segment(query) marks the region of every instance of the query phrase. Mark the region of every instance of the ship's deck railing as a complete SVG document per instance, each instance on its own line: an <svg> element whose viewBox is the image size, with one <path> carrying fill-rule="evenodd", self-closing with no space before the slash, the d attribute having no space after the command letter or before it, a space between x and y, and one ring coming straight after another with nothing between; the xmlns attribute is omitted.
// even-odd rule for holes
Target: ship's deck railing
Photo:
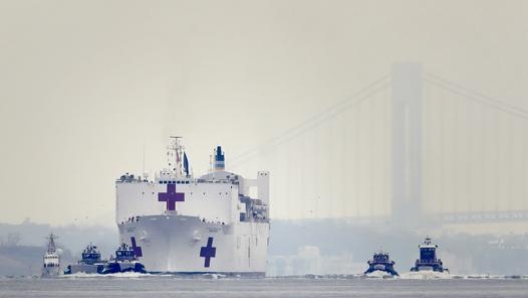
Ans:
<svg viewBox="0 0 528 298"><path fill-rule="evenodd" d="M116 179L116 183L130 183L147 182L149 181L145 179L141 179L141 176L136 176L132 174L127 173L125 174L120 176L120 178Z"/></svg>
<svg viewBox="0 0 528 298"><path fill-rule="evenodd" d="M181 180L164 180L150 181L145 179L141 179L141 177L136 178L130 178L116 179L115 183L149 183L154 184L152 183L165 184L197 184L201 183L220 184L225 184L240 185L239 181L235 180L216 179L214 180L199 179Z"/></svg>
<svg viewBox="0 0 528 298"><path fill-rule="evenodd" d="M193 182L196 183L216 183L231 184L238 185L239 183L239 181L238 180L230 179L197 179Z"/></svg>
<svg viewBox="0 0 528 298"><path fill-rule="evenodd" d="M156 179L156 181L150 181L146 179L142 179L141 176L127 175L123 175L118 179L116 179L115 183L147 183L170 184L196 184L200 183L223 184L228 184L239 185L241 181L234 179L200 179L202 178L194 179L187 179L183 180L173 179Z"/></svg>

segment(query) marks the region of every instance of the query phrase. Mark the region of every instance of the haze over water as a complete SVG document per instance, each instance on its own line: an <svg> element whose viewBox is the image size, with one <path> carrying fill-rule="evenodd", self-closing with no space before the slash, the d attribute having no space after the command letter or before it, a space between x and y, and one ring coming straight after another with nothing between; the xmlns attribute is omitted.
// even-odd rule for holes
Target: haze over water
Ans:
<svg viewBox="0 0 528 298"><path fill-rule="evenodd" d="M426 70L510 105L528 109L526 89L528 41L526 37L527 2L523 1L333 1L329 3L321 1L135 1L0 1L0 85L0 131L2 135L0 185L4 195L0 196L2 222L21 223L26 217L37 223L114 225L114 180L126 171L141 175L143 170L155 171L164 166L164 150L168 134L184 136L194 174L206 172L212 148L220 143L227 152L227 169L234 165L234 158L318 115L390 72L393 62L422 62ZM323 125L327 129L315 132L274 153L279 159L270 176L278 182L272 184L271 213L275 219L326 218L387 213L387 134L381 128L390 121L381 115L388 112L381 95ZM440 99L428 107L434 123L445 118L450 124L427 144L443 150L424 156L441 167L426 167L426 194L435 201L427 208L465 210L468 201L449 206L458 197L497 202L497 208L523 205L527 189L518 187L521 170L516 167L526 162L508 150L521 151L528 146L526 128L513 133L506 128L518 126L491 114L500 123L489 128L487 119L474 123L465 119L468 109L478 115L487 113L439 90ZM461 142L467 123L485 129L477 133L493 139L467 145ZM240 173L251 178L259 169L271 169L268 162L253 161ZM462 104L462 109L442 110L441 104ZM488 166L480 161L501 160L503 156L516 156ZM314 150L318 143L331 145L332 150ZM289 188L278 188L280 181L288 181ZM498 199L505 193L511 201ZM489 201L481 208L496 206ZM461 169L453 165L470 163ZM344 165L347 175L339 175ZM455 142L444 139L453 135Z"/></svg>
<svg viewBox="0 0 528 298"><path fill-rule="evenodd" d="M299 278L277 279L221 279L217 280L203 279L178 279L171 277L150 277L146 278L67 278L44 280L46 279L16 279L0 280L0 297L20 298L31 297L127 297L131 298L152 297L182 297L186 298L203 297L229 298L246 297L374 297L403 297L407 298L422 297L436 298L445 297L468 298L499 298L506 297L510 298L525 297L528 286L528 279L487 279L465 280L455 279L433 280L376 280L354 279L307 279Z"/></svg>
<svg viewBox="0 0 528 298"><path fill-rule="evenodd" d="M45 234L58 230L69 261L74 262L86 244L93 240L107 255L114 253L118 240L115 218L115 179L124 173L151 174L165 165L165 148L168 135L183 135L193 172L197 176L207 171L211 149L220 144L226 151L226 167L250 179L259 170L271 170L271 233L268 271L273 275L361 274L373 252L381 248L389 250L400 273L405 273L419 254L416 247L426 235L432 236L446 265L456 274L528 274L528 154L528 58L528 2L520 0L370 1L365 0L203 1L68 1L0 0L0 165L0 261L5 258L3 275L27 276L39 270ZM257 297L527 297L527 279L447 279L437 280L293 279L235 280L176 279L172 277L122 278L0 279L0 297ZM425 214L467 212L471 215L518 213L527 215L514 220L471 221L470 215L455 225L434 221L412 226L390 222L394 204L391 165L391 67L400 62L420 63L424 70L422 125L414 128L423 132L422 157L419 172L421 197L417 197ZM378 80L377 91L351 109L349 99ZM414 219L418 203L401 207L403 218Z"/></svg>

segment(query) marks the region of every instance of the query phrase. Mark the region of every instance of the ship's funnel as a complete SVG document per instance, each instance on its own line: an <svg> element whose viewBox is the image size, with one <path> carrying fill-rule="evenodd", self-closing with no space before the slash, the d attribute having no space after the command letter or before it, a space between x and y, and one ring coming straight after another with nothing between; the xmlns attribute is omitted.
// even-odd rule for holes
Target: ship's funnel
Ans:
<svg viewBox="0 0 528 298"><path fill-rule="evenodd" d="M223 152L221 146L217 146L216 151L215 149L214 167L214 171L224 171L225 169L225 157Z"/></svg>

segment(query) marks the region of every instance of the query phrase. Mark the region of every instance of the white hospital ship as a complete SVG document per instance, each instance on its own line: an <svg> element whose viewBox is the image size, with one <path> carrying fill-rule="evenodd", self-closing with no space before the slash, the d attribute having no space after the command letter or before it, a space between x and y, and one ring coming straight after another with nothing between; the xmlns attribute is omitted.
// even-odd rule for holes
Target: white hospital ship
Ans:
<svg viewBox="0 0 528 298"><path fill-rule="evenodd" d="M265 276L267 253L269 242L269 172L263 171L257 173L256 179L247 179L225 170L225 157L220 146L216 147L211 172L197 178L193 177L189 170L189 163L180 137L171 137L167 150L167 167L158 172L153 180L126 174L116 181L116 216L121 242L131 246L136 256L149 273L210 274ZM250 188L256 188L257 198L249 197Z"/></svg>

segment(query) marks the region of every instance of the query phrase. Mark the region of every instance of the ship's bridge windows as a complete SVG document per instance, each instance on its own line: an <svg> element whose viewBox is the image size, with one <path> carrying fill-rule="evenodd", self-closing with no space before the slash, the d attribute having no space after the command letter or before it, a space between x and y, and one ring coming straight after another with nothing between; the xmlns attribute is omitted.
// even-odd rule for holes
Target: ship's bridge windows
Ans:
<svg viewBox="0 0 528 298"><path fill-rule="evenodd" d="M434 259L435 257L435 249L431 248L422 248L421 251L421 259L425 260L428 259Z"/></svg>

